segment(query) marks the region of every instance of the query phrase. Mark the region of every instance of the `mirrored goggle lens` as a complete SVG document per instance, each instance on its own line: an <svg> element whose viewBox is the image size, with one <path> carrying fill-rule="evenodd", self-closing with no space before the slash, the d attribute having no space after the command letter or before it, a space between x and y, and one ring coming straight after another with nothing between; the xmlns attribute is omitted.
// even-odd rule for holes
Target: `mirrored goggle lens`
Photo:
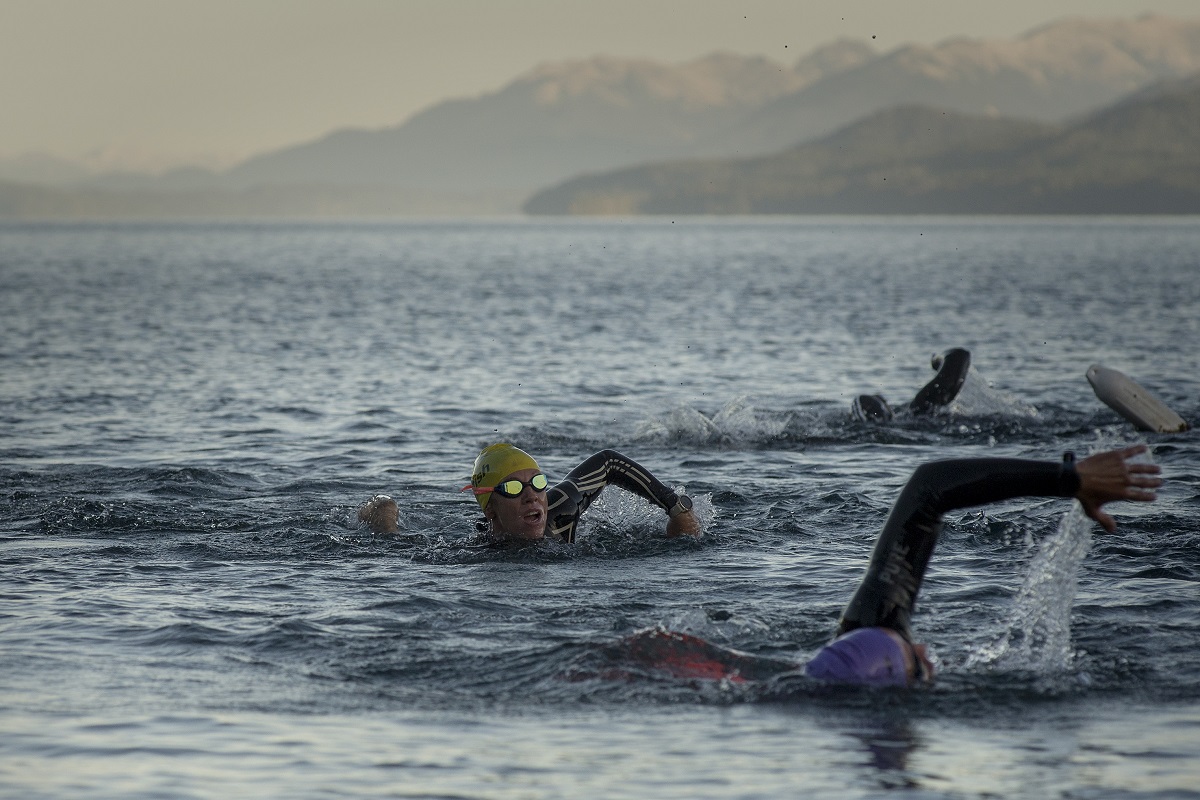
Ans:
<svg viewBox="0 0 1200 800"><path fill-rule="evenodd" d="M493 489L498 493L507 497L516 497L520 495L526 485L532 486L533 489L540 492L546 490L548 486L548 480L544 474L539 473L533 476L527 484L517 479L511 479L500 483Z"/></svg>

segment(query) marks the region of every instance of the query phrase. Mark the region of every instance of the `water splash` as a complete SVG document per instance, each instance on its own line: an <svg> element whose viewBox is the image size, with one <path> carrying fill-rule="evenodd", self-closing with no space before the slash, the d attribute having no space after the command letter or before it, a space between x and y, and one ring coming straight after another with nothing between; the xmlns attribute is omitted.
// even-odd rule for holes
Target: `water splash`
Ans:
<svg viewBox="0 0 1200 800"><path fill-rule="evenodd" d="M701 443L718 440L721 434L714 421L698 410L687 406L679 406L660 416L642 422L635 433L635 440L673 440Z"/></svg>
<svg viewBox="0 0 1200 800"><path fill-rule="evenodd" d="M1055 533L1043 541L1029 567L1025 580L1014 601L1010 616L1001 634L990 644L982 646L967 659L967 667L1006 671L1015 670L1032 672L1039 675L1061 674L1070 670L1074 661L1070 630L1071 609L1077 590L1079 567L1092 546L1091 522L1077 503L1064 515Z"/></svg>
<svg viewBox="0 0 1200 800"><path fill-rule="evenodd" d="M659 530L665 528L667 518L660 509L627 491L614 487L603 492L595 501L581 520L578 535L581 541L601 534L609 539L626 540L628 544L635 545L644 539L646 530ZM694 504L693 511L700 523L702 533L709 531L716 514L711 494L691 495ZM675 486L677 493L687 493L685 486Z"/></svg>
<svg viewBox="0 0 1200 800"><path fill-rule="evenodd" d="M681 405L659 417L642 422L635 434L638 439L665 440L704 444L709 443L736 444L761 443L780 438L786 429L790 418L788 414L774 413L756 407L747 396L741 396L731 400L710 417L689 406Z"/></svg>
<svg viewBox="0 0 1200 800"><path fill-rule="evenodd" d="M1025 580L1015 599L1006 629L989 645L982 646L967 659L967 666L1006 671L1027 671L1043 676L1067 673L1074 666L1075 654L1071 644L1070 615L1077 589L1079 568L1091 548L1093 524L1078 503L1073 503L1071 510L1064 514L1056 532L1044 541L1030 564ZM1128 444L1098 434L1095 452L1113 449ZM1129 463L1155 463L1149 451L1129 459Z"/></svg>
<svg viewBox="0 0 1200 800"><path fill-rule="evenodd" d="M952 413L963 416L991 416L1035 418L1039 416L1038 408L1023 401L1015 395L996 388L985 376L972 366L961 391L949 408Z"/></svg>

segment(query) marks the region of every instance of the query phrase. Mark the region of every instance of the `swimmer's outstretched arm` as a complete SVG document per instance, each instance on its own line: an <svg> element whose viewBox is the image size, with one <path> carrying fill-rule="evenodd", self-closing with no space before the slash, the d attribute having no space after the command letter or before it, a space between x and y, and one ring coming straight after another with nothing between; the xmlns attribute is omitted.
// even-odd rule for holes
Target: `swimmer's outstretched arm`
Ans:
<svg viewBox="0 0 1200 800"><path fill-rule="evenodd" d="M1069 459L1060 464L1005 458L962 459L934 462L919 467L902 490L880 535L859 588L841 616L839 634L860 627L875 626L892 628L911 640L910 620L915 600L942 525L942 515L947 511L1027 496L1077 497L1086 514L1112 533L1116 521L1101 509L1106 503L1118 500L1149 501L1155 499L1154 489L1162 484L1157 465L1129 463L1128 459L1148 450L1144 444L1091 456L1074 465Z"/></svg>
<svg viewBox="0 0 1200 800"><path fill-rule="evenodd" d="M591 456L570 472L564 480L549 490L549 521L548 530L566 541L573 541L579 519L606 486L615 485L627 490L666 510L673 508L679 500L678 495L637 462L614 450L606 449ZM681 534L696 535L700 532L699 522L691 510L669 518L667 529L667 536L676 536Z"/></svg>

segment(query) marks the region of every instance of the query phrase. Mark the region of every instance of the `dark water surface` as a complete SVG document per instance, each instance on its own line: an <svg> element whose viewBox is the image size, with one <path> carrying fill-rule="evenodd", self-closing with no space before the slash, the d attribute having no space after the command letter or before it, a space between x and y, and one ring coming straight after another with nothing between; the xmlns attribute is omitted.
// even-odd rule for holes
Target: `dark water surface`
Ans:
<svg viewBox="0 0 1200 800"><path fill-rule="evenodd" d="M1140 434L1095 398L1083 374L1095 362L1130 373L1192 423L1200 419L1200 219L465 221L358 224L0 225L0 794L11 797L877 797L1200 797L1200 450L1198 434ZM1049 458L1145 441L1170 481L1154 505L1118 506L1119 535L1103 535L1064 500L1017 501L951 515L922 593L915 629L932 647L942 672L935 687L911 691L830 690L793 680L741 684L669 678L622 648L626 636L660 625L765 657L802 660L828 639L894 496L914 466L935 457L985 455ZM459 493L480 446L506 438L534 453L553 480L601 447L617 447L695 498L706 529L700 540L665 541L662 513L615 489L588 512L579 543L498 552L473 545L474 503ZM956 344L973 351L973 374L949 414L879 428L849 419L854 395L878 391L899 405L930 377L929 355ZM375 537L356 523L355 508L374 492L392 493L401 506L401 534Z"/></svg>

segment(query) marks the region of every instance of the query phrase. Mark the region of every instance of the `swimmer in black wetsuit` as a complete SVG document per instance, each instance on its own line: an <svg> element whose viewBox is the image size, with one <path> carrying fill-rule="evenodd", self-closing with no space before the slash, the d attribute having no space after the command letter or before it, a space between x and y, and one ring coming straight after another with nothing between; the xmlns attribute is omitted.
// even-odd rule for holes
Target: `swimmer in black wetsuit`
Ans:
<svg viewBox="0 0 1200 800"><path fill-rule="evenodd" d="M926 415L950 405L958 395L966 380L970 367L970 352L962 348L953 348L932 358L931 365L938 372L903 409L913 416ZM896 413L881 395L859 395L852 403L851 412L853 417L862 421L882 423L892 420Z"/></svg>
<svg viewBox="0 0 1200 800"><path fill-rule="evenodd" d="M1060 464L1007 458L959 459L933 462L919 467L906 484L889 514L861 583L841 615L836 638L803 667L807 676L827 682L879 686L906 686L932 678L932 670L923 645L914 644L910 624L916 598L942 526L942 515L948 511L1020 497L1075 497L1087 515L1113 533L1117 524L1102 506L1115 501L1152 501L1161 482L1157 465L1129 462L1130 458L1147 451L1145 444L1094 455L1075 464L1069 453ZM753 680L788 669L775 661L723 649L684 634L662 631L638 633L629 645L630 654L652 653L655 668L683 677Z"/></svg>
<svg viewBox="0 0 1200 800"><path fill-rule="evenodd" d="M593 455L569 473L563 481L551 487L531 455L507 443L498 443L485 448L477 457L472 473L472 483L462 489L472 491L484 512L486 529L492 541L538 540L547 537L573 543L581 516L607 485L616 485L640 496L668 512L666 536L699 535L700 527L689 497L675 493L639 464L613 450L605 450Z"/></svg>

